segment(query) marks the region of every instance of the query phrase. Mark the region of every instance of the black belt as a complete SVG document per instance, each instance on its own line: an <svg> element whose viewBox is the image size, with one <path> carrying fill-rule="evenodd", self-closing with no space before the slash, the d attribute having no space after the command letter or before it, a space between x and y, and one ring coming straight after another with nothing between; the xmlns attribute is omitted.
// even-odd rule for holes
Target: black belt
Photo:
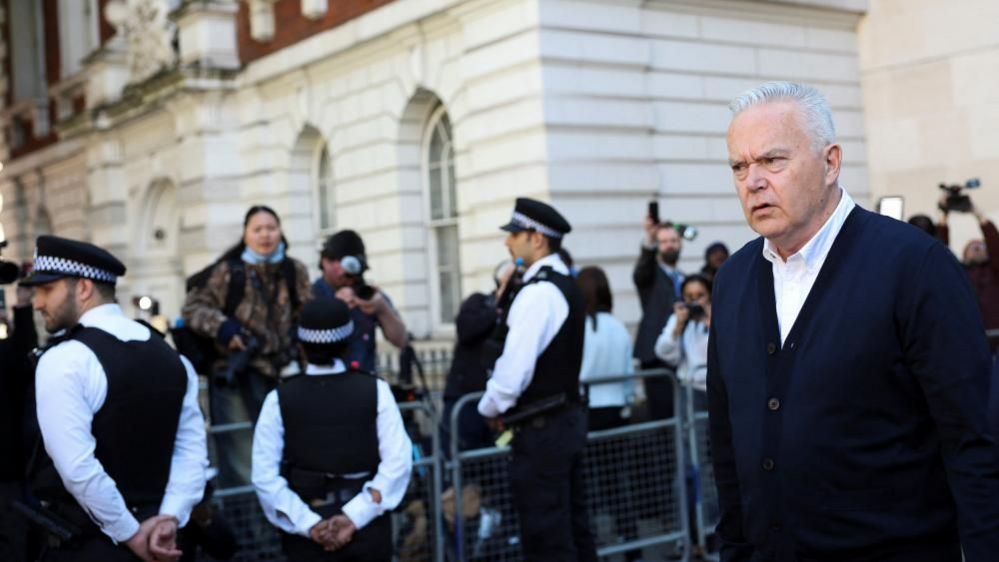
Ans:
<svg viewBox="0 0 999 562"><path fill-rule="evenodd" d="M550 419L570 408L583 405L577 395L571 396L565 392L560 394L530 403L502 416L502 420L505 426L517 428L530 428L539 429L545 427Z"/></svg>
<svg viewBox="0 0 999 562"><path fill-rule="evenodd" d="M289 467L284 470L284 475L290 486L302 499L313 507L320 507L326 505L334 505L341 506L347 503L362 490L364 483L372 476L372 472L358 473L357 477L348 478L343 475L297 468Z"/></svg>

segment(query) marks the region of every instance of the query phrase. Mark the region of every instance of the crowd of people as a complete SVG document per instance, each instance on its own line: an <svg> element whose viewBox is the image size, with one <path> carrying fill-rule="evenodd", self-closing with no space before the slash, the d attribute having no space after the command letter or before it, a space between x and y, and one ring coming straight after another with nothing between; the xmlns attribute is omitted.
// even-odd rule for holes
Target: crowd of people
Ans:
<svg viewBox="0 0 999 562"><path fill-rule="evenodd" d="M825 98L811 87L781 81L762 85L735 99L727 140L732 177L749 226L761 236L732 255L720 241L707 246L701 271L686 275L680 268L684 229L648 213L632 278L643 311L634 340L615 313L609 276L598 266L575 268L565 242L573 226L555 207L535 199L518 198L504 230L509 259L495 266L492 291L467 296L457 315L454 355L443 393L443 452L487 447L509 431L513 437L509 477L523 557L528 561L597 560L583 467L587 433L676 416L675 406L710 413L710 437L721 512L717 535L725 562L843 560L983 562L999 549L999 461L988 414L992 360L984 330L999 328L999 271L989 257L999 251L999 230L972 204L985 240L968 243L961 266L948 251L947 204L937 224L926 218L911 221L930 235L859 208L838 180L843 157ZM33 269L20 283L11 339L0 340L4 363L2 447L0 501L16 508L0 511L0 553L8 560L178 560L199 548L190 539L209 494L208 440L198 398L198 374L208 377L210 422L220 428L249 423L253 431L221 431L212 438L220 487L252 485L267 521L279 531L289 561L391 560L393 543L389 513L401 503L413 471L413 447L391 387L375 373L377 333L400 350L410 343L405 324L386 292L364 281L368 265L363 238L349 229L330 235L318 256L321 277L311 281L305 264L291 257L277 212L261 204L246 211L241 239L209 266L191 277L173 349L153 327L127 318L115 299L115 284L127 269L116 257L93 244L51 236L39 237ZM31 307L40 314L51 337L30 363L27 351L37 344ZM636 369L673 371L685 392L678 398L668 377L629 378ZM459 398L483 392L475 407L460 411L456 435L448 422ZM234 550L232 537L203 543L223 557Z"/></svg>

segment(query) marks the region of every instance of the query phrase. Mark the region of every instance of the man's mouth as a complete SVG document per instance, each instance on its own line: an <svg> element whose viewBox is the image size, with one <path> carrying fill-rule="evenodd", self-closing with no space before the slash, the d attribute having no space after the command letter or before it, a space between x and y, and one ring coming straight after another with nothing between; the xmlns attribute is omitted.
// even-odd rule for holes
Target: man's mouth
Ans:
<svg viewBox="0 0 999 562"><path fill-rule="evenodd" d="M773 207L774 206L768 203L761 203L759 204L753 205L751 208L751 212L754 213L758 211L767 209L771 207Z"/></svg>

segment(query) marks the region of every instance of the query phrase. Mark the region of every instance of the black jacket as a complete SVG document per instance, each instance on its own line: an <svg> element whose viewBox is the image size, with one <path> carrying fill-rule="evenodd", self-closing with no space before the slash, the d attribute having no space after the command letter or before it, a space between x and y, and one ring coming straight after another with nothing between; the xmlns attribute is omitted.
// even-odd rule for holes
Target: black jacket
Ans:
<svg viewBox="0 0 999 562"><path fill-rule="evenodd" d="M658 360L654 350L655 343L673 310L673 305L676 299L674 284L662 269L658 261L656 249L643 248L633 271L633 280L639 295L642 311L642 317L636 337L634 348L634 357L645 363Z"/></svg>
<svg viewBox="0 0 999 562"><path fill-rule="evenodd" d="M22 479L24 474L22 428L29 387L33 387L33 366L27 355L37 344L37 334L34 324L32 306L14 307L13 333L7 340L0 340L0 481L14 481Z"/></svg>
<svg viewBox="0 0 999 562"><path fill-rule="evenodd" d="M447 376L444 397L448 399L456 399L466 394L485 390L489 370L492 366L483 356L484 345L493 333L498 319L495 297L481 293L474 293L463 302L455 321L456 325L457 342L454 349L452 364Z"/></svg>

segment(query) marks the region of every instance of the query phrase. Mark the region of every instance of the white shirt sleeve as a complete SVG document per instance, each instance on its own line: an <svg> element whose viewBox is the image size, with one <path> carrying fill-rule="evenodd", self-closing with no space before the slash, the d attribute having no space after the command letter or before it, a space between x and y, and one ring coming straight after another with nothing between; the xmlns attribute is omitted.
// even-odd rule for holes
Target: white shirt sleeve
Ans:
<svg viewBox="0 0 999 562"><path fill-rule="evenodd" d="M253 437L251 478L263 511L268 521L283 531L308 537L310 529L323 518L315 512L289 487L287 480L279 474L284 446L284 429L276 390L272 390L266 397L256 424Z"/></svg>
<svg viewBox="0 0 999 562"><path fill-rule="evenodd" d="M682 357L682 338L675 338L674 333L677 322L675 314L670 316L663 330L655 343L654 350L657 356L666 363L675 367L679 365Z"/></svg>
<svg viewBox="0 0 999 562"><path fill-rule="evenodd" d="M169 478L159 513L176 516L181 528L187 524L191 511L203 499L206 480L206 471L208 464L205 422L197 401L199 386L197 376L188 360L181 356L187 378L187 388L183 401L174 446Z"/></svg>
<svg viewBox="0 0 999 562"><path fill-rule="evenodd" d="M584 329L584 341L582 359L579 379L581 383L598 376L594 367L597 342L596 343L597 334L593 328L593 321L588 315L585 320Z"/></svg>
<svg viewBox="0 0 999 562"><path fill-rule="evenodd" d="M399 409L387 383L380 380L377 383L377 430L380 460L375 476L363 485L362 491L343 506L342 510L360 530L377 517L398 506L404 496L409 483L412 470L412 444L406 432ZM368 490L372 488L378 490L381 495L381 503L374 503Z"/></svg>
<svg viewBox="0 0 999 562"><path fill-rule="evenodd" d="M36 401L38 421L45 448L62 480L65 487L107 536L117 543L125 542L139 530L139 523L127 508L126 504L115 483L95 456L96 441L90 429L95 414L104 403L107 393L107 378L97 357L85 344L70 340L51 349L41 357L36 372Z"/></svg>
<svg viewBox="0 0 999 562"><path fill-rule="evenodd" d="M491 418L499 415L514 406L520 396L532 380L537 359L552 341L567 318L569 311L568 304L559 290L553 283L542 281L529 284L522 289L513 302L507 320L509 330L502 355L497 359L492 376L487 382L485 394L478 404L478 410L484 417Z"/></svg>

